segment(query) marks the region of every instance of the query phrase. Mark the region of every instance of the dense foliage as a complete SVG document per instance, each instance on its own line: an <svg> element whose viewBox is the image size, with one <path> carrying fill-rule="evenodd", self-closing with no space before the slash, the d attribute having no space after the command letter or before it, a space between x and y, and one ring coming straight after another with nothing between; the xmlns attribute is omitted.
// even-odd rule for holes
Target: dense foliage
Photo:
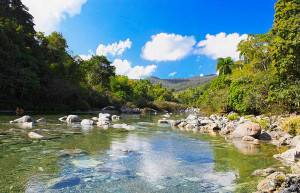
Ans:
<svg viewBox="0 0 300 193"><path fill-rule="evenodd" d="M240 51L240 60L232 63L230 58L218 59L217 69L221 74L207 85L177 93L177 98L182 102L212 112L234 111L246 114L251 113L257 114L262 113L275 113L299 111L300 105L300 35L300 9L299 0L279 0L275 5L276 14L273 27L267 34L249 35L247 40L239 42L238 51Z"/></svg>
<svg viewBox="0 0 300 193"><path fill-rule="evenodd" d="M0 109L13 109L19 106L27 110L65 110L78 109L82 110L95 109L110 105L123 105L127 104L132 106L143 107L149 106L155 108L157 102L171 101L175 101L171 91L166 90L161 84L151 85L149 80L129 80L128 77L115 75L115 69L105 56L93 56L89 61L83 61L79 56L72 56L68 50L68 46L66 41L60 33L54 32L48 36L41 32L36 32L34 29L33 17L28 13L28 9L22 4L21 0L1 0L0 5L0 91Z"/></svg>

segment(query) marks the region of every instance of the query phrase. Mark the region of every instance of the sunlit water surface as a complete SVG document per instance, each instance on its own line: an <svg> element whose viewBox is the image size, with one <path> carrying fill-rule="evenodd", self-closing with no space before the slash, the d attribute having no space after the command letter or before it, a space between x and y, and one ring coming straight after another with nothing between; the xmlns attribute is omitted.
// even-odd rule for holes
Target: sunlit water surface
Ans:
<svg viewBox="0 0 300 193"><path fill-rule="evenodd" d="M79 125L69 125L59 122L58 118L63 115L31 115L37 119L42 117L47 120L47 124L41 124L31 129L8 124L8 121L16 118L15 116L5 115L0 115L0 192L114 192L118 193L135 192L253 192L259 179L250 175L256 169L271 167L277 167L281 165L271 155L284 150L271 145L263 144L258 146L236 140L226 140L216 133L208 134L195 133L172 128L166 124L156 124L162 115L122 115L123 119L114 123L125 123L134 125L138 129L129 132L112 129L106 131L96 127L83 128ZM27 136L29 130L47 136L49 140L30 140ZM188 115L173 114L172 119L179 119ZM81 118L90 118L98 115L80 115ZM132 151L123 153L124 148ZM6 131L15 128L10 132Z"/></svg>

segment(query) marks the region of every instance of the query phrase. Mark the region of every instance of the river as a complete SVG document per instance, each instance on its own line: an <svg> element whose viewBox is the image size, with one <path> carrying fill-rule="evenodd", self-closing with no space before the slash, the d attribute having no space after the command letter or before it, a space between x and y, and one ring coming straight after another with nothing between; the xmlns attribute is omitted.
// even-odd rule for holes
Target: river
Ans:
<svg viewBox="0 0 300 193"><path fill-rule="evenodd" d="M125 131L111 128L106 131L95 126L82 128L79 124L68 125L57 120L64 115L30 115L37 120L42 117L47 120L47 124L40 124L33 128L21 128L17 125L7 123L17 117L13 115L2 115L0 117L0 192L114 192L118 193L133 192L248 192L255 191L259 178L251 176L252 172L258 169L270 167L280 167L281 163L273 158L273 154L282 152L286 150L269 144L254 145L236 140L226 140L217 133L205 134L179 130L166 124L157 124L162 115L122 115L122 120L113 123L125 123L133 125L138 129L131 131ZM30 140L27 135L30 130L48 137L48 140ZM171 119L187 118L187 114L173 114ZM78 115L82 118L90 118L98 115Z"/></svg>

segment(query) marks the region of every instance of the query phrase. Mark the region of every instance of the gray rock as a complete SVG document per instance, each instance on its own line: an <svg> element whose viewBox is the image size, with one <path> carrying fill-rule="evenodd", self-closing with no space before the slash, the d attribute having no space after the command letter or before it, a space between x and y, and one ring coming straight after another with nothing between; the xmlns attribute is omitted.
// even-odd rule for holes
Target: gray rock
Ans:
<svg viewBox="0 0 300 193"><path fill-rule="evenodd" d="M279 171L274 168L267 168L265 169L259 169L254 171L252 175L255 176L262 176L264 177L269 175L273 173Z"/></svg>
<svg viewBox="0 0 300 193"><path fill-rule="evenodd" d="M121 119L121 117L117 115L112 115L111 119L113 120L111 121L117 121Z"/></svg>
<svg viewBox="0 0 300 193"><path fill-rule="evenodd" d="M274 158L279 159L287 163L288 164L294 163L299 157L300 151L300 144L299 144L294 148L290 149L280 154L277 154L273 155Z"/></svg>
<svg viewBox="0 0 300 193"><path fill-rule="evenodd" d="M265 132L263 133L261 133L258 138L261 140L272 140L271 136L267 133Z"/></svg>
<svg viewBox="0 0 300 193"><path fill-rule="evenodd" d="M76 115L68 115L68 116L66 120L67 123L70 124L74 122L81 122L81 119Z"/></svg>
<svg viewBox="0 0 300 193"><path fill-rule="evenodd" d="M46 123L46 120L42 118L40 119L39 120L38 118L37 123Z"/></svg>
<svg viewBox="0 0 300 193"><path fill-rule="evenodd" d="M27 115L25 116L24 116L20 118L13 121L15 123L22 123L31 122L35 122L35 120L31 117Z"/></svg>
<svg viewBox="0 0 300 193"><path fill-rule="evenodd" d="M255 137L255 138L259 136L261 132L261 128L259 124L252 122L245 122L247 123L240 124L233 132L233 137L240 138L244 137L245 136L250 136Z"/></svg>

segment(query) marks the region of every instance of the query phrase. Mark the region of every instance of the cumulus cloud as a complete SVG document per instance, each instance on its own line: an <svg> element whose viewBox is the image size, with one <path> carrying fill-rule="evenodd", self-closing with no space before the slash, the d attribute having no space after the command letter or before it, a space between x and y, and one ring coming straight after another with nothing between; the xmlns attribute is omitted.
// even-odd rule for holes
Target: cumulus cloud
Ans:
<svg viewBox="0 0 300 193"><path fill-rule="evenodd" d="M152 41L148 41L142 49L142 52L141 57L147 60L160 62L161 61L175 61L183 59L183 58L192 53L193 49L193 47L196 43L196 39L192 36L184 36L172 34L162 33L160 33L155 35L151 36Z"/></svg>
<svg viewBox="0 0 300 193"><path fill-rule="evenodd" d="M128 39L124 41L122 41L120 40L118 44L117 42L110 44L106 45L100 44L97 49L96 54L100 56L102 55L107 56L109 54L113 56L119 55L123 55L122 54L126 49L130 49L132 44L128 37Z"/></svg>
<svg viewBox="0 0 300 193"><path fill-rule="evenodd" d="M79 55L82 60L87 60L91 59L94 54L91 50L87 51L90 53L87 55Z"/></svg>
<svg viewBox="0 0 300 193"><path fill-rule="evenodd" d="M80 14L82 5L86 3L88 1L86 0L23 0L22 2L29 8L29 12L34 16L34 20L36 25L35 28L38 31L42 31L48 34L58 29L59 25L62 20L66 18L66 16L72 17L77 14Z"/></svg>
<svg viewBox="0 0 300 193"><path fill-rule="evenodd" d="M203 40L198 43L196 47L198 48L193 52L196 54L205 55L213 59L216 59L222 57L226 57L230 56L231 57L235 60L239 60L239 53L237 50L236 52L238 43L242 40L244 40L247 38L247 34L239 35L238 33L234 33L226 35L226 33L221 32L221 33L214 35L207 34L206 36L206 40Z"/></svg>
<svg viewBox="0 0 300 193"><path fill-rule="evenodd" d="M142 66L138 66L132 67L131 64L132 64L131 62L127 60L115 59L112 65L116 67L116 74L121 75L125 75L129 77L131 79L140 79L148 76L152 74L156 70L157 66L155 65Z"/></svg>
<svg viewBox="0 0 300 193"><path fill-rule="evenodd" d="M175 75L176 73L177 75L177 72L173 72L169 74L169 77L171 77Z"/></svg>

